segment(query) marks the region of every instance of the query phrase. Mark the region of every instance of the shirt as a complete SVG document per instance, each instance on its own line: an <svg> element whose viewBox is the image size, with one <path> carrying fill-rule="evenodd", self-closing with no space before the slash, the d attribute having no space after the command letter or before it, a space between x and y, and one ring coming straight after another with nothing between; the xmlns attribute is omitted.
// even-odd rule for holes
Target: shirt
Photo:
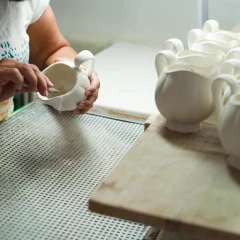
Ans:
<svg viewBox="0 0 240 240"><path fill-rule="evenodd" d="M26 31L29 25L37 21L42 15L46 9L49 3L49 0L26 0L22 2L18 2L5 0L0 0L0 59L5 58L12 58L18 61L27 63L29 60L29 37ZM3 102L0 102L0 121L4 119L10 115L13 110L13 97Z"/></svg>

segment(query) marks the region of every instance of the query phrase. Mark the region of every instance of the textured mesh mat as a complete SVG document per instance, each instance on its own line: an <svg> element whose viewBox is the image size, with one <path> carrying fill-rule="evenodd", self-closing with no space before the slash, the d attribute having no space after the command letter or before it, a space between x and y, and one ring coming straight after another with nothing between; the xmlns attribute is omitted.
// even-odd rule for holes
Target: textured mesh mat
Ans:
<svg viewBox="0 0 240 240"><path fill-rule="evenodd" d="M142 239L148 228L142 225L137 224L92 213L88 209L88 201L90 196L101 183L109 172L124 155L137 139L143 131L143 125L115 120L108 118L86 114L82 115L73 115L69 113L60 113L49 107L36 103L31 103L25 108L15 114L0 124L0 240L25 239L45 239L49 240L53 239L62 240L71 239L98 240L102 239L119 240Z"/></svg>

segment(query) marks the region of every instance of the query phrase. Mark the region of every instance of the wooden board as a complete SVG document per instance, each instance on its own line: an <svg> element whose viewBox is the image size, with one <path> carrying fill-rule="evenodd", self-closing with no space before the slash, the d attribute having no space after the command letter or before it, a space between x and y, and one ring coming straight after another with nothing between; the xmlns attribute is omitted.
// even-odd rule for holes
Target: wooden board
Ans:
<svg viewBox="0 0 240 240"><path fill-rule="evenodd" d="M164 127L164 119L159 115L120 162L113 170L89 200L89 209L95 212L144 224L169 229L182 234L207 239L231 240L240 239L240 172L228 166L225 154L218 137L215 118L213 117L204 122L200 132L193 134L184 134L170 131Z"/></svg>

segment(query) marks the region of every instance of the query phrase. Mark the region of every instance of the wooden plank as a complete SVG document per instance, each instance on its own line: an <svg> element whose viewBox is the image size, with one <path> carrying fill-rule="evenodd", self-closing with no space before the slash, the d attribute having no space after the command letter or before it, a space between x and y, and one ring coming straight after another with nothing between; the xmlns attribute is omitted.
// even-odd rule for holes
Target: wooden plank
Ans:
<svg viewBox="0 0 240 240"><path fill-rule="evenodd" d="M164 127L164 119L159 115L105 180L89 200L89 209L99 213L174 231L183 235L196 236L205 240L210 239L234 240L240 238L240 172L228 166L225 154L218 137L215 118L213 117L204 122L200 132L192 134L184 134L170 131Z"/></svg>
<svg viewBox="0 0 240 240"><path fill-rule="evenodd" d="M146 234L142 240L156 240L156 239L160 233L160 229L152 227L151 227Z"/></svg>
<svg viewBox="0 0 240 240"><path fill-rule="evenodd" d="M144 124L144 130L146 130L155 120L158 116L159 115L150 115L146 120Z"/></svg>

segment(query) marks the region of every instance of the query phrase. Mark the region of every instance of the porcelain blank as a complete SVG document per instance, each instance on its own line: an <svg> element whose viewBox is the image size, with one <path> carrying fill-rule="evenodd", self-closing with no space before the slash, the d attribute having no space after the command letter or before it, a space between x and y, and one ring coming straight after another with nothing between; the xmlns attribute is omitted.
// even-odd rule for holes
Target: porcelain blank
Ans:
<svg viewBox="0 0 240 240"><path fill-rule="evenodd" d="M231 59L240 59L240 47L236 47L238 48L234 48L229 51L226 56L226 60Z"/></svg>
<svg viewBox="0 0 240 240"><path fill-rule="evenodd" d="M180 64L172 64L163 69L159 77L155 91L155 100L157 107L160 112L166 119L166 127L172 130L180 132L197 132L200 128L200 123L208 117L210 116L213 111L213 106L211 90L212 79L216 77L218 73L218 68L214 65L210 67L202 67Z"/></svg>
<svg viewBox="0 0 240 240"><path fill-rule="evenodd" d="M167 40L163 45L163 50L170 50L176 54L177 53L184 50L184 46L181 40L180 40L176 38L174 38Z"/></svg>
<svg viewBox="0 0 240 240"><path fill-rule="evenodd" d="M188 64L202 67L206 67L214 64L220 67L222 63L223 63L225 59L225 55L223 51L219 51L211 53L207 53L191 50L185 50L176 54L176 58L178 63Z"/></svg>
<svg viewBox="0 0 240 240"><path fill-rule="evenodd" d="M196 42L192 45L191 50L193 50L208 53L212 53L220 50L227 54L229 50L238 46L238 42L235 40L233 40L229 42L224 42L216 41L208 39L203 39Z"/></svg>
<svg viewBox="0 0 240 240"><path fill-rule="evenodd" d="M208 20L204 23L203 28L204 33L207 33L205 34L212 32L218 31L219 29L219 23L215 20Z"/></svg>
<svg viewBox="0 0 240 240"><path fill-rule="evenodd" d="M236 59L227 59L222 65L220 70L220 74L228 74L235 77L235 78L239 85L240 87L240 80L239 82L240 76L240 60ZM223 103L225 104L229 99L231 95L231 90L229 84L226 88L224 85ZM240 91L240 88L239 89Z"/></svg>
<svg viewBox="0 0 240 240"><path fill-rule="evenodd" d="M225 53L220 49L217 51L208 51L208 52L193 50L184 50L183 44L180 39L173 38L168 40L164 43L163 49L172 51L175 55L175 60L173 55L172 53L171 60L170 59L170 54L168 57L170 61L168 65L173 63L175 62L184 64L188 64L202 67L203 66L209 66L213 64L215 64L219 66L222 64L225 59ZM158 57L156 57L155 61L155 65L157 60L160 63L156 63L159 65L159 64L164 61L159 61ZM157 71L159 71L160 70L156 67ZM161 72L158 72L158 77L160 73ZM162 50L160 53L163 52Z"/></svg>
<svg viewBox="0 0 240 240"><path fill-rule="evenodd" d="M228 155L228 160L229 164L236 168L240 170L240 149L239 145L240 139L240 130L239 126L240 118L240 100L239 85L234 77L230 75L226 74L219 75L214 81L212 85L213 99L216 113L218 117L218 130L220 139L222 144L225 151ZM223 102L221 94L221 90L223 82L226 82L230 87L232 95L224 107L223 106Z"/></svg>
<svg viewBox="0 0 240 240"><path fill-rule="evenodd" d="M46 68L43 72L50 80L53 84L56 89L60 90L60 92L49 92L48 97L42 96L39 92L37 95L42 103L49 105L60 111L68 111L76 109L79 102L86 99L85 90L90 84L89 77L93 71L94 57L91 52L85 50L79 53L74 60L74 62L67 61L55 63ZM84 69L81 64L88 61L89 65Z"/></svg>

